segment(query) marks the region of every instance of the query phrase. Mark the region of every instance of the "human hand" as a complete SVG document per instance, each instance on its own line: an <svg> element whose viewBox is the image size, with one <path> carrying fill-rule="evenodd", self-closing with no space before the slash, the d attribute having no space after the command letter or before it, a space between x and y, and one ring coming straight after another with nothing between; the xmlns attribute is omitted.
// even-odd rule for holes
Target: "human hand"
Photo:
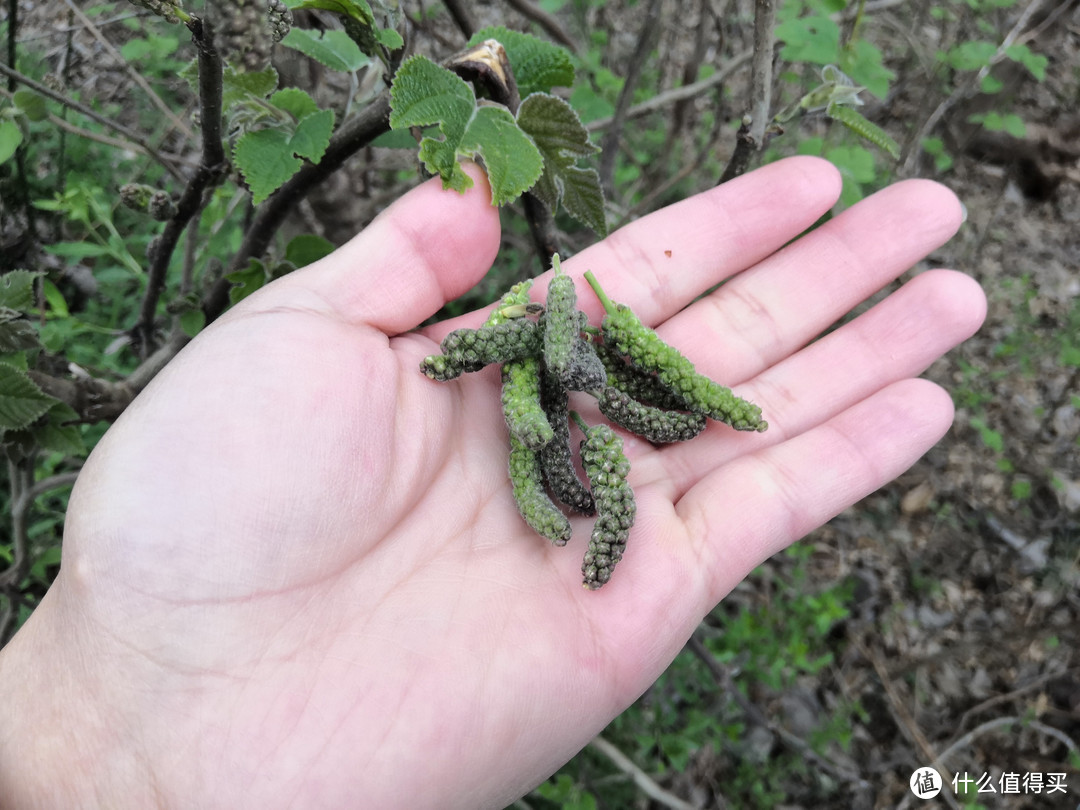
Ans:
<svg viewBox="0 0 1080 810"><path fill-rule="evenodd" d="M20 694L0 728L0 807L501 807L555 771L657 678L708 611L756 565L905 470L949 429L953 410L947 394L929 382L911 379L981 324L985 301L974 281L951 271L924 272L863 314L813 343L827 327L953 235L962 217L952 193L924 180L885 189L783 249L833 205L841 188L836 170L818 159L794 158L774 164L631 224L562 265L578 281L579 304L598 324L601 310L579 277L591 268L613 299L627 303L704 372L762 407L769 431L743 435L717 423L692 442L658 448L626 436L638 511L625 556L609 585L595 592L581 588L580 565L592 519L573 518L575 533L567 548L553 548L524 525L512 500L495 368L440 385L421 375L417 364L451 328L479 325L484 313L408 331L476 283L495 259L500 229L483 178L463 197L430 182L406 195L346 247L248 298L193 341L134 402L91 454L70 501L60 576L30 621L0 656L0 679ZM719 291L691 304L700 293L726 279Z"/></svg>

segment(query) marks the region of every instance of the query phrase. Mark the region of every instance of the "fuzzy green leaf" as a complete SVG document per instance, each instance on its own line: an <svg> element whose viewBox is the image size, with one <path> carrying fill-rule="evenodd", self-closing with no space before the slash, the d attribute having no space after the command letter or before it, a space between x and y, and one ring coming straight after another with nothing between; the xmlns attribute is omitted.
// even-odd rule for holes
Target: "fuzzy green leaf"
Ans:
<svg viewBox="0 0 1080 810"><path fill-rule="evenodd" d="M549 92L555 86L570 87L574 80L574 68L568 53L560 47L527 34L496 26L482 29L473 35L469 42L470 47L489 39L497 40L505 49L520 94L523 99L534 92Z"/></svg>
<svg viewBox="0 0 1080 810"><path fill-rule="evenodd" d="M380 29L376 31L376 40L389 51L395 51L401 49L404 45L404 41L401 35L394 29L389 28L387 29Z"/></svg>
<svg viewBox="0 0 1080 810"><path fill-rule="evenodd" d="M477 108L458 149L458 154L482 158L492 190L492 203L498 206L511 202L535 184L543 169L543 159L537 147L519 127L509 111L500 107L485 106Z"/></svg>
<svg viewBox="0 0 1080 810"><path fill-rule="evenodd" d="M17 150L23 139L22 131L16 122L8 119L0 121L0 164L2 164L11 158Z"/></svg>
<svg viewBox="0 0 1080 810"><path fill-rule="evenodd" d="M1026 44L1021 43L1012 45L1005 49L1005 55L1010 59L1022 64L1040 82L1045 79L1047 66L1049 62L1048 57L1034 53Z"/></svg>
<svg viewBox="0 0 1080 810"><path fill-rule="evenodd" d="M34 304L33 282L42 274L22 269L18 269L0 275L0 306L16 310L26 310Z"/></svg>
<svg viewBox="0 0 1080 810"><path fill-rule="evenodd" d="M316 164L321 159L329 143L333 131L334 121L334 114L332 110L320 110L305 117L300 121L293 136L289 142L289 146L298 157L305 158Z"/></svg>
<svg viewBox="0 0 1080 810"><path fill-rule="evenodd" d="M463 80L451 72L440 67L422 55L416 55L403 62L395 75L391 88L391 106L390 125L392 129L437 125L444 137L440 140L426 135L420 143L420 158L429 171L442 177L444 186L462 191L472 185L456 161L456 151L476 107L476 99L471 87Z"/></svg>
<svg viewBox="0 0 1080 810"><path fill-rule="evenodd" d="M237 141L233 156L235 163L243 175L253 195L253 203L258 205L290 178L302 167L302 161L294 155L286 134L277 129L266 129L246 133Z"/></svg>
<svg viewBox="0 0 1080 810"><path fill-rule="evenodd" d="M420 142L419 157L430 172L441 176L445 188L463 191L473 184L458 162L463 157L481 157L488 173L494 203L500 205L510 202L535 183L543 170L543 160L536 146L506 109L498 106L478 105L471 86L451 72L418 55L406 60L398 70L391 88L391 128L396 129L437 125L443 139L427 135Z"/></svg>
<svg viewBox="0 0 1080 810"><path fill-rule="evenodd" d="M294 10L303 10L307 9L331 11L346 17L350 17L371 26L375 22L373 13L368 3L363 0L305 0L305 2L289 6Z"/></svg>
<svg viewBox="0 0 1080 810"><path fill-rule="evenodd" d="M558 97L542 93L536 93L527 97L520 106L517 118L518 125L535 143L543 158L543 173L533 191L554 211L560 202L569 214L602 236L606 235L603 194L597 171L576 166L578 159L591 156L600 150L589 139L588 133L573 109L567 102Z"/></svg>
<svg viewBox="0 0 1080 810"><path fill-rule="evenodd" d="M79 428L75 423L80 420L79 414L64 402L55 401L47 412L47 422L33 430L33 436L38 446L44 450L60 453L66 456L81 456L87 452Z"/></svg>
<svg viewBox="0 0 1080 810"><path fill-rule="evenodd" d="M306 92L298 88L290 87L279 90L271 95L269 100L272 105L290 114L295 120L299 121L312 113L318 111L318 106L314 99Z"/></svg>
<svg viewBox="0 0 1080 810"><path fill-rule="evenodd" d="M230 304L234 305L266 284L268 279L268 275L265 265L259 260L251 258L246 268L226 274L224 278L233 284L229 291L230 299Z"/></svg>
<svg viewBox="0 0 1080 810"><path fill-rule="evenodd" d="M48 116L44 97L33 90L22 89L15 91L12 97L16 107L31 121L35 122L45 120Z"/></svg>
<svg viewBox="0 0 1080 810"><path fill-rule="evenodd" d="M334 244L322 237L314 234L300 234L290 240L285 250L285 260L290 262L297 268L303 267L329 255L335 248Z"/></svg>
<svg viewBox="0 0 1080 810"><path fill-rule="evenodd" d="M42 392L26 373L6 363L0 363L0 430L17 430L27 427L52 407L56 400Z"/></svg>
<svg viewBox="0 0 1080 810"><path fill-rule="evenodd" d="M357 43L343 30L329 30L322 32L322 36L318 36L312 30L293 27L280 43L298 51L318 61L330 69L346 72L353 72L369 63L370 59L361 50Z"/></svg>
<svg viewBox="0 0 1080 810"><path fill-rule="evenodd" d="M270 66L261 71L245 72L236 71L232 66L226 65L223 75L223 96L222 100L223 108L227 108L231 105L254 96L260 99L265 98L273 92L278 84L279 78L276 70Z"/></svg>
<svg viewBox="0 0 1080 810"><path fill-rule="evenodd" d="M0 354L10 354L29 349L39 348L41 344L36 330L31 322L25 319L18 310L0 306Z"/></svg>

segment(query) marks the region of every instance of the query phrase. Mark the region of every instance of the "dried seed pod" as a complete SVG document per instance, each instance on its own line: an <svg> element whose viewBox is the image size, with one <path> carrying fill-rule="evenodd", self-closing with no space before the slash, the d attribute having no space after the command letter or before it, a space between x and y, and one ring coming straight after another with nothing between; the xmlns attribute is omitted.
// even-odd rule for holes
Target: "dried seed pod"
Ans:
<svg viewBox="0 0 1080 810"><path fill-rule="evenodd" d="M708 418L702 414L665 410L636 401L624 392L611 386L605 386L598 398L600 412L610 420L621 427L658 444L686 441L695 437L704 429Z"/></svg>
<svg viewBox="0 0 1080 810"><path fill-rule="evenodd" d="M565 373L561 378L562 382L570 391L595 391L604 386L607 377L607 373L591 342L579 337L573 342L571 360Z"/></svg>
<svg viewBox="0 0 1080 810"><path fill-rule="evenodd" d="M591 590L599 589L609 580L614 569L623 556L630 530L636 517L636 504L632 490L627 481L630 465L623 451L623 442L608 425L583 426L585 437L581 444L582 463L593 489L597 515L582 566L585 587Z"/></svg>
<svg viewBox="0 0 1080 810"><path fill-rule="evenodd" d="M601 326L605 342L619 352L628 356L631 362L642 370L655 373L660 381L684 401L689 409L730 425L737 430L760 431L767 429L767 423L761 419L760 408L738 397L729 389L696 372L693 363L642 323L627 305L613 303L605 294L590 271L585 276L604 306L606 314Z"/></svg>
<svg viewBox="0 0 1080 810"><path fill-rule="evenodd" d="M510 439L509 471L515 501L522 516L528 525L541 535L559 546L567 544L572 532L569 520L550 499L544 489L543 476L538 453L530 449L512 433Z"/></svg>
<svg viewBox="0 0 1080 810"><path fill-rule="evenodd" d="M448 334L441 343L442 355L433 355L425 358L419 366L425 375L437 381L447 381L467 372L475 372L492 363L500 363L538 355L542 344L542 336L536 323L528 319L520 318L477 329L459 329Z"/></svg>
<svg viewBox="0 0 1080 810"><path fill-rule="evenodd" d="M267 16L273 42L280 42L289 32L293 23L293 17L291 11L282 0L267 0Z"/></svg>
<svg viewBox="0 0 1080 810"><path fill-rule="evenodd" d="M593 497L588 488L579 478L575 468L569 433L569 396L567 391L549 370L541 377L541 401L555 436L540 451L540 458L545 478L551 490L561 502L581 513L591 516L595 511Z"/></svg>
<svg viewBox="0 0 1080 810"><path fill-rule="evenodd" d="M539 358L531 357L520 360L507 362L502 365L502 386L501 399L504 416L510 433L531 450L538 450L553 439L554 433L542 406L540 396L540 381L542 370Z"/></svg>

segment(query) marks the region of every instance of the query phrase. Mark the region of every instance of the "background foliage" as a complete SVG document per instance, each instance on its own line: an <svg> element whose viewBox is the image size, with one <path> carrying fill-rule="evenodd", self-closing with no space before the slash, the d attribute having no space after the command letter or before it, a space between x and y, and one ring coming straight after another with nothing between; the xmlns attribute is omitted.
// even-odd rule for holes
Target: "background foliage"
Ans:
<svg viewBox="0 0 1080 810"><path fill-rule="evenodd" d="M966 269L985 283L992 306L985 331L927 373L953 391L958 409L955 431L910 473L759 569L709 616L667 673L575 760L517 804L522 807L893 806L905 800L910 772L933 761L945 773L1062 772L1077 791L1080 678L1075 660L1080 498L1080 283L1076 269L1077 182L1080 24L1075 2L789 0L774 7L764 43L750 0L560 0L464 3L294 0L289 32L282 5L247 2L190 5L6 1L0 31L5 50L0 116L0 501L6 520L0 543L0 644L26 619L58 570L67 493L85 456L126 404L193 334L259 286L327 254L418 180L417 135L428 135L425 166L454 185L456 158L479 153L493 173L534 145L541 161L500 181L504 248L487 278L442 315L467 311L544 267L554 249L568 256L617 226L715 184L741 160L749 166L795 153L825 156L844 174L841 209L895 179L930 176L953 186L968 206L969 223L931 262ZM391 118L390 80L409 58L451 78L465 112ZM500 32L519 80L516 96L479 67L461 68L461 56L493 32ZM183 21L190 14L211 19L223 62L215 63ZM1048 806L1035 798L978 794L951 799L954 806ZM574 136L559 148L541 134L552 115ZM429 127L462 127L452 155ZM755 52L772 71L764 85L752 79ZM535 89L553 99L520 104ZM758 102L769 116L743 121Z"/></svg>

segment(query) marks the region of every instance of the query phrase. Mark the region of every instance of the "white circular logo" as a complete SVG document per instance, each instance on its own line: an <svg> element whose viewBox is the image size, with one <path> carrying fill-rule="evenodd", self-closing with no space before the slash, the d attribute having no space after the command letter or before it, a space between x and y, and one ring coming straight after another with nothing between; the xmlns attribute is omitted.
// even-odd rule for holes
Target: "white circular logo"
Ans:
<svg viewBox="0 0 1080 810"><path fill-rule="evenodd" d="M915 796L921 799L928 799L936 797L942 789L942 779L940 775L935 769L928 767L921 767L912 773L909 782L910 789Z"/></svg>

